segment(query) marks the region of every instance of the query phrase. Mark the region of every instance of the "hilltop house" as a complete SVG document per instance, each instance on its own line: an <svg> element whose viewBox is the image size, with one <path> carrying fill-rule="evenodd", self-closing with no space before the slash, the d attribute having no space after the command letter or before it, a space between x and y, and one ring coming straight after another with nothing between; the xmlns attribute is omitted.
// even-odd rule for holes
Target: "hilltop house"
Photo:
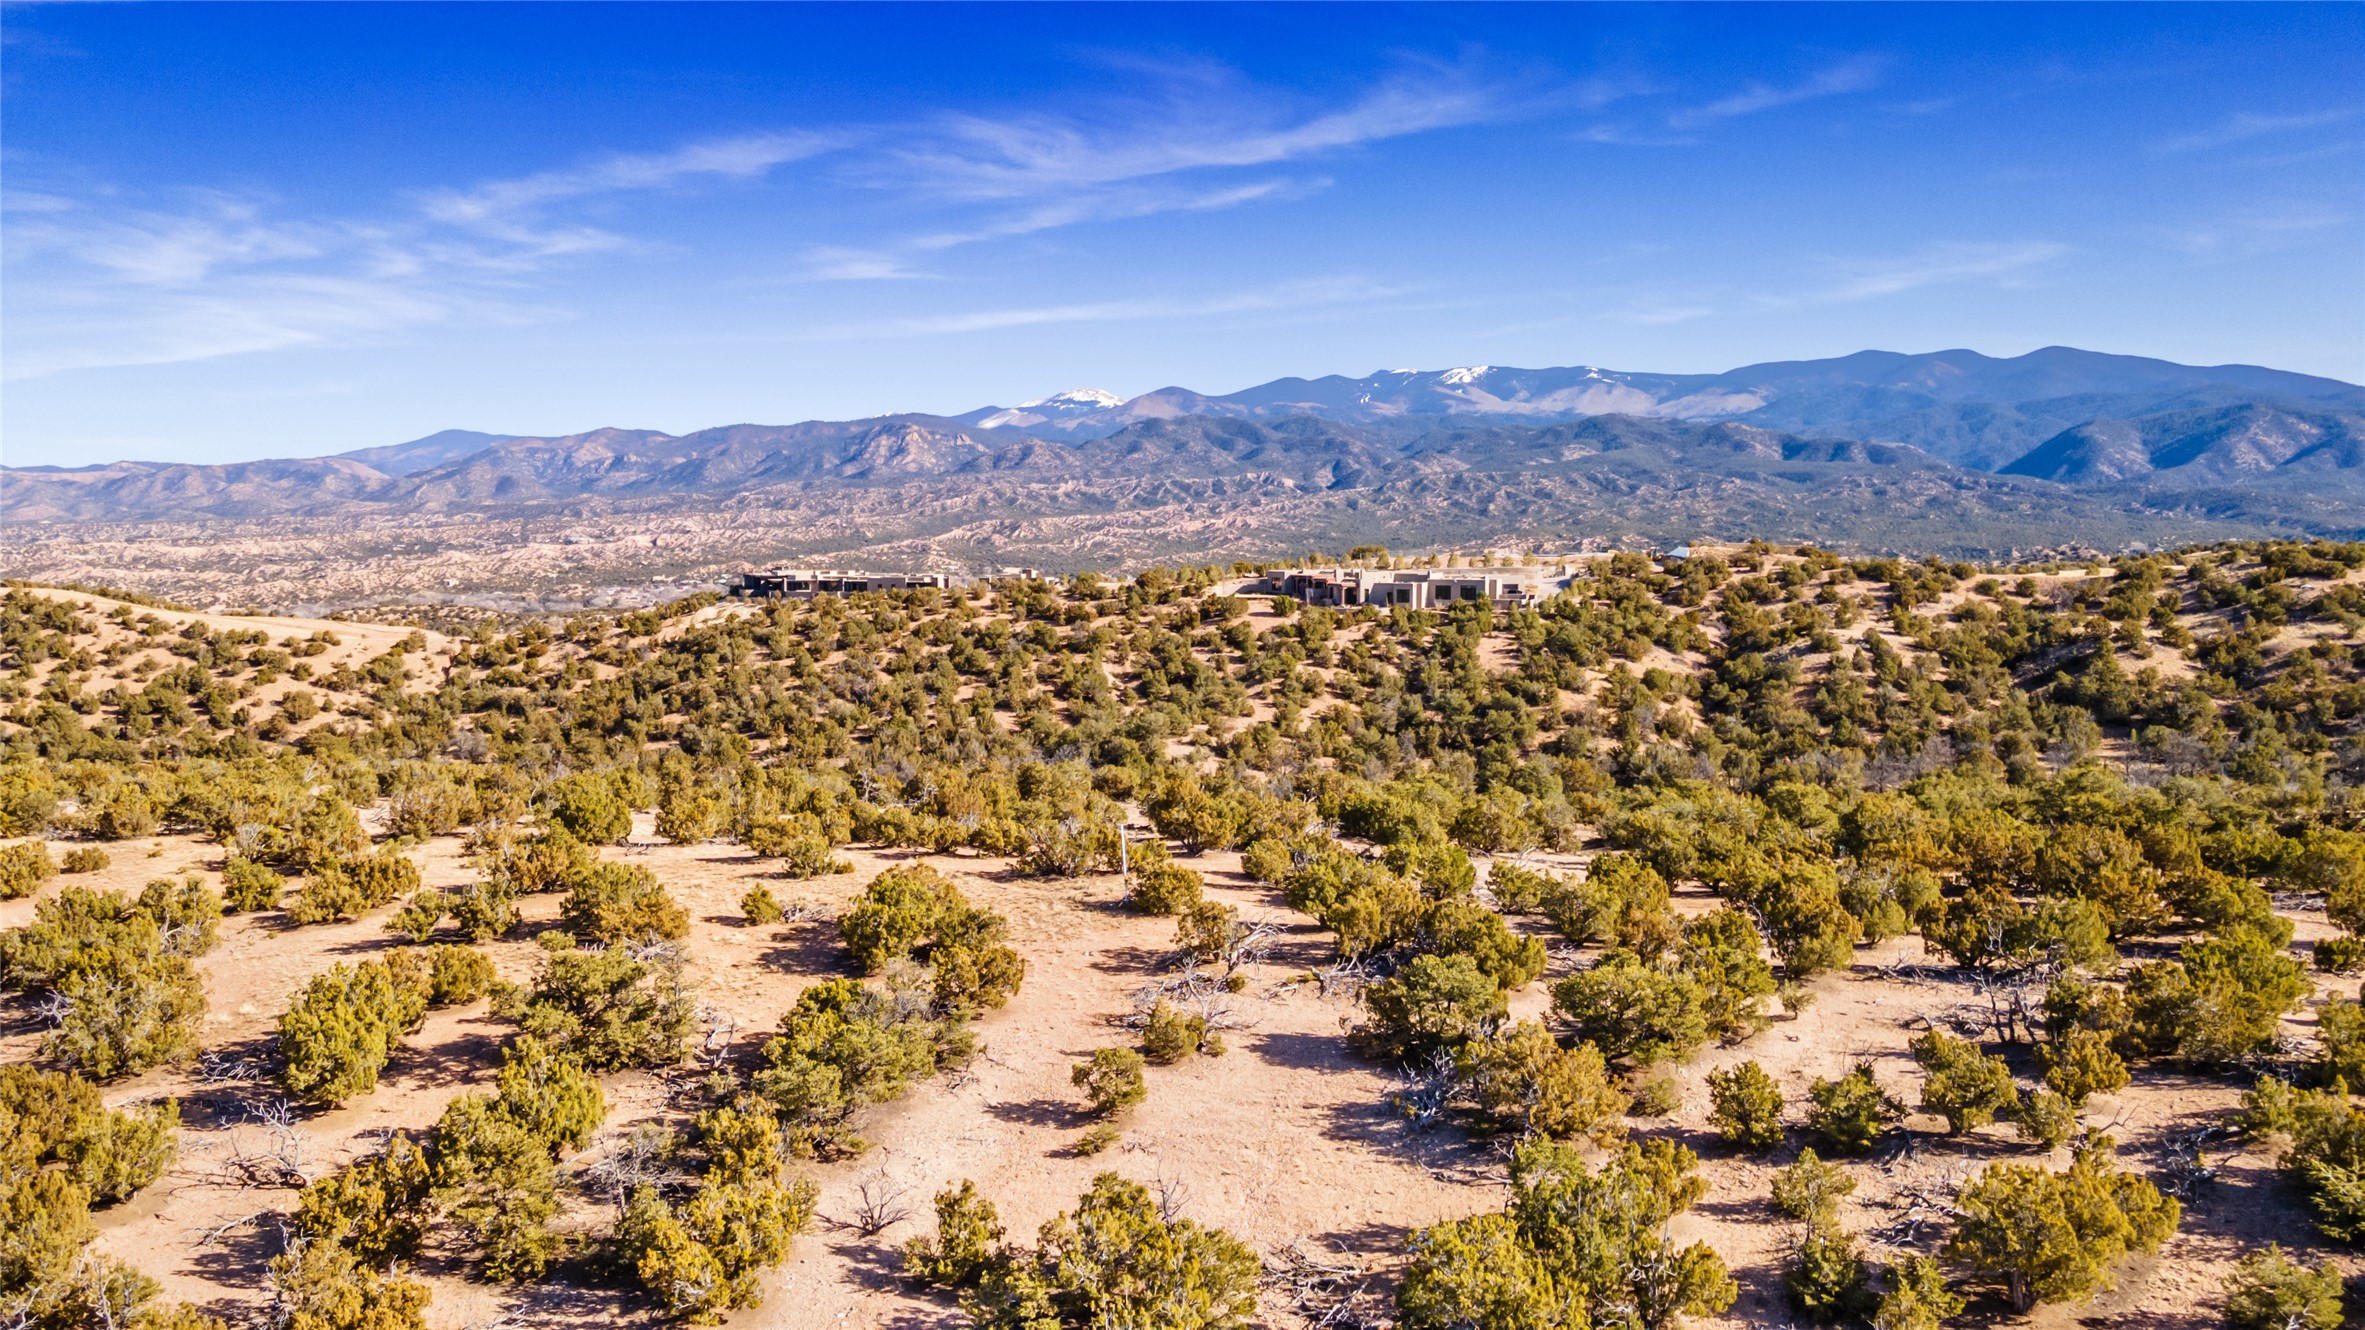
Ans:
<svg viewBox="0 0 2365 1330"><path fill-rule="evenodd" d="M841 595L922 587L948 588L956 583L950 574L871 573L843 570L801 569L775 569L730 575L726 587L734 597L808 599L821 594Z"/></svg>
<svg viewBox="0 0 2365 1330"><path fill-rule="evenodd" d="M1458 602L1483 602L1498 610L1533 605L1549 592L1547 571L1520 567L1386 569L1343 567L1277 570L1267 575L1264 590L1317 606L1405 606L1416 609L1442 609Z"/></svg>

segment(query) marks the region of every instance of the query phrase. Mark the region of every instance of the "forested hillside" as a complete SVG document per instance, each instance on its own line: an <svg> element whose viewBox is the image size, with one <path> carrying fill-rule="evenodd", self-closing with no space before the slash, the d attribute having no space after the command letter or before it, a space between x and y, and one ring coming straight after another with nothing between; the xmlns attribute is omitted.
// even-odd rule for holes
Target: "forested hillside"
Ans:
<svg viewBox="0 0 2365 1330"><path fill-rule="evenodd" d="M2365 798L2365 545L2245 543L2091 564L1984 567L1760 545L1580 558L1572 587L1532 610L1332 611L1242 594L1253 568L1191 568L756 605L699 597L638 613L391 624L245 619L18 584L0 600L0 1143L0 1323L347 1330L688 1320L752 1325L1658 1327L1785 1323L2334 1326L2365 1222Z"/></svg>

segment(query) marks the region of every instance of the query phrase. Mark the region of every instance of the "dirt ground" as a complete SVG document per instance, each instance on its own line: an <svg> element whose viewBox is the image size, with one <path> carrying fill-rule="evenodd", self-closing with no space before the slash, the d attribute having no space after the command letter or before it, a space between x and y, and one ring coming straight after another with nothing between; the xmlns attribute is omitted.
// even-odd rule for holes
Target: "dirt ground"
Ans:
<svg viewBox="0 0 2365 1330"><path fill-rule="evenodd" d="M1387 1076L1352 1056L1342 1036L1359 1009L1344 991L1324 997L1307 973L1329 959L1325 936L1267 889L1238 877L1233 855L1195 858L1214 895L1280 930L1278 945L1230 1004L1227 1054L1149 1070L1150 1093L1108 1153L1080 1158L1070 1148L1085 1125L1067 1075L1072 1062L1129 1036L1117 1025L1138 989L1162 975L1173 923L1123 912L1115 878L1022 879L997 860L935 856L977 902L1006 914L1030 968L1021 993L979 1023L980 1055L875 1114L862 1128L875 1147L859 1160L802 1167L821 1184L820 1222L767 1282L767 1301L730 1322L747 1327L913 1327L944 1324L957 1313L899 1280L897 1246L930 1228L930 1197L966 1177L996 1201L1014 1237L1028 1235L1108 1168L1169 1191L1191 1217L1229 1229L1280 1267L1293 1247L1371 1272L1359 1307L1379 1316L1404 1239L1416 1227L1501 1204L1503 1149L1451 1127L1415 1133L1386 1108ZM372 1093L333 1111L283 1113L267 1075L275 1019L311 975L391 945L382 923L390 909L351 923L283 930L276 914L231 917L202 966L211 1002L205 1062L109 1087L110 1103L179 1097L185 1118L180 1162L157 1184L101 1217L100 1247L162 1281L168 1295L231 1314L254 1310L296 1186L377 1147L387 1130L428 1126L454 1094L489 1083L510 1028L479 1005L433 1013ZM1799 1118L1807 1084L1869 1058L1892 1093L1912 1103L1919 1079L1905 1046L1924 1020L1966 1010L1976 997L1948 966L1923 968L1917 939L1864 948L1853 971L1822 980L1804 1013L1675 1070L1682 1107L1636 1130L1674 1135L1700 1152L1711 1192L1676 1232L1713 1245L1733 1269L1742 1297L1714 1326L1786 1325L1779 1271L1797 1232L1767 1202L1773 1170L1796 1157L1799 1140L1764 1161L1734 1156L1706 1127L1708 1071L1754 1057L1781 1081ZM2273 1239L2318 1256L2297 1200L2263 1159L2221 1132L2235 1085L2144 1068L2128 1092L2094 1103L2087 1120L2108 1125L2130 1166L2157 1175L2172 1137L2216 1127L2205 1154L2217 1173L2189 1196L2184 1224L2165 1249L2088 1306L2041 1309L2031 1326L2198 1327L2216 1324L2223 1277L2241 1252ZM648 865L692 914L688 953L715 1055L751 1058L804 985L844 973L833 916L896 856L850 851L857 872L806 882L783 882L738 846L653 844L645 819L633 838L608 854ZM1874 1156L1850 1165L1859 1185L1845 1217L1873 1249L1934 1247L1953 1187L1992 1158L2026 1153L2004 1126L1949 1141L1938 1118L1918 1114ZM509 1289L430 1264L430 1323L441 1330L647 1320L650 1310L612 1276L570 1265L547 1284ZM112 845L107 870L53 881L133 889L152 877L218 869L218 849L184 837ZM634 1073L609 1078L610 1121L581 1164L639 1121L681 1113L697 1067L663 1077ZM866 1239L849 1224L865 1186L910 1208L908 1220ZM759 880L806 917L773 927L747 927L738 898ZM456 837L411 850L430 885L469 880ZM0 1041L0 1058L30 1056L39 1026L20 1002ZM488 947L505 979L528 980L538 951L529 940ZM605 1231L615 1214L605 1198L578 1197L567 1221L582 1232ZM1277 1286L1265 1303L1268 1324L1302 1324ZM1514 995L1515 1014L1540 1015L1548 998L1542 983ZM30 919L32 899L0 904L0 926ZM557 897L530 898L529 921L554 917ZM1964 1324L2008 1320L1998 1306L1976 1305ZM2324 932L2321 918L2301 920L2303 940Z"/></svg>

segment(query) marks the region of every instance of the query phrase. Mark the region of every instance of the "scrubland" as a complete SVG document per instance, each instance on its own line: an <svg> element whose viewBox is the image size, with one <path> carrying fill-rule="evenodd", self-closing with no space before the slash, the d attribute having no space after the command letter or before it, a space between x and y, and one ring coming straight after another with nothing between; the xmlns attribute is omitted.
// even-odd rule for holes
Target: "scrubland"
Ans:
<svg viewBox="0 0 2365 1330"><path fill-rule="evenodd" d="M487 618L459 627L245 618L22 585L0 602L1 1312L20 1325L452 1327L723 1320L735 1325L1920 1326L2336 1326L2365 1221L2365 1041L2365 803L2365 546L2246 544L2082 565L1985 568L1749 545L1659 564L1633 554L1584 558L1570 590L1532 611L1324 612L1241 594L1249 569L1203 568L761 606L697 597L639 613Z"/></svg>

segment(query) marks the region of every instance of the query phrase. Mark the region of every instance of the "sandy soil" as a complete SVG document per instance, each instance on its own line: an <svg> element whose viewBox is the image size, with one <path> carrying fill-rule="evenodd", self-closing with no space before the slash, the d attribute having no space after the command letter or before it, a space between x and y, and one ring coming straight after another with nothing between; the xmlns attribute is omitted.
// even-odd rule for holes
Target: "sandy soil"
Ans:
<svg viewBox="0 0 2365 1330"><path fill-rule="evenodd" d="M1007 915L1030 970L1021 994L980 1023L981 1055L881 1111L863 1128L875 1148L859 1160L805 1168L822 1185L821 1222L768 1281L769 1299L731 1323L767 1327L890 1327L944 1324L951 1308L902 1284L895 1247L928 1229L932 1194L967 1177L995 1200L1014 1235L1027 1235L1106 1168L1179 1193L1187 1214L1230 1229L1272 1260L1300 1241L1373 1271L1365 1306L1378 1310L1406 1234L1425 1223L1496 1207L1504 1196L1500 1148L1451 1128L1413 1133L1386 1109L1387 1077L1351 1056L1341 1035L1358 1008L1301 980L1328 957L1325 937L1266 889L1236 877L1232 855L1195 859L1215 895L1282 929L1278 946L1231 1004L1228 1054L1150 1070L1150 1095L1110 1152L1082 1159L1069 1148L1084 1126L1066 1071L1094 1048L1129 1038L1117 1024L1139 988L1161 976L1173 924L1122 912L1116 880L1044 881L1017 877L996 860L934 857L978 901ZM111 1103L180 1097L186 1119L181 1160L160 1183L101 1217L101 1247L162 1280L169 1295L232 1313L261 1305L263 1271L297 1184L377 1147L387 1130L429 1125L453 1095L488 1082L510 1028L476 1006L433 1013L372 1093L331 1112L298 1112L274 1126L275 1093L264 1078L275 1018L310 975L389 946L381 913L355 922L282 931L275 915L233 917L202 964L213 1009L206 1042L213 1074L169 1069L108 1088ZM1684 1102L1672 1117L1633 1125L1684 1140L1700 1152L1712 1190L1676 1231L1713 1245L1734 1269L1743 1296L1718 1326L1783 1324L1779 1269L1797 1234L1767 1203L1772 1174L1802 1142L1762 1160L1733 1156L1707 1129L1706 1073L1754 1057L1803 1105L1807 1084L1869 1058L1899 1099L1917 1098L1919 1074L1904 1049L1923 1021L1969 1011L1977 997L1947 966L1923 967L1916 939L1864 949L1853 971L1822 980L1804 1014L1674 1071ZM608 853L649 865L691 912L690 969L724 1055L751 1057L803 985L844 972L832 916L896 856L852 851L857 873L784 883L737 846L648 844L645 818L633 841ZM2158 1258L2130 1267L2120 1289L2085 1307L2044 1309L2029 1324L2139 1327L2213 1325L2223 1275L2242 1251L2271 1239L2317 1254L2296 1202L2263 1159L2220 1137L2208 1154L2219 1173L2189 1199L2185 1225ZM1950 1141L1937 1118L1918 1114L1873 1157L1850 1166L1860 1185L1846 1216L1872 1247L1931 1248L1951 1189L1989 1160L2026 1152L2003 1126ZM592 1271L524 1290L490 1285L430 1262L431 1324L443 1328L644 1320L647 1307ZM2088 1114L2118 1136L2130 1167L2154 1170L2170 1137L2221 1122L2239 1097L2231 1083L2143 1069L2135 1086ZM151 877L219 868L216 848L177 836L112 846L108 870L58 881L134 888ZM696 1070L609 1078L609 1126L579 1164L637 1121L680 1113ZM912 1217L871 1239L847 1227L862 1186L899 1192ZM737 900L759 880L808 916L774 928L746 927ZM454 837L412 850L430 884L468 880ZM489 947L505 978L529 978L537 949L516 940ZM19 1003L0 1056L27 1057L38 1030ZM604 1232L613 1208L589 1196L574 1202L569 1226ZM1515 1014L1541 1015L1548 1001L1542 983L1515 995ZM30 918L31 900L0 904L0 926ZM1271 1324L1296 1323L1277 1294L1266 1307ZM553 917L555 896L530 901L529 920ZM1981 1306L1964 1323L1995 1323L2001 1309ZM2301 919L2303 941L2325 931L2320 918Z"/></svg>

